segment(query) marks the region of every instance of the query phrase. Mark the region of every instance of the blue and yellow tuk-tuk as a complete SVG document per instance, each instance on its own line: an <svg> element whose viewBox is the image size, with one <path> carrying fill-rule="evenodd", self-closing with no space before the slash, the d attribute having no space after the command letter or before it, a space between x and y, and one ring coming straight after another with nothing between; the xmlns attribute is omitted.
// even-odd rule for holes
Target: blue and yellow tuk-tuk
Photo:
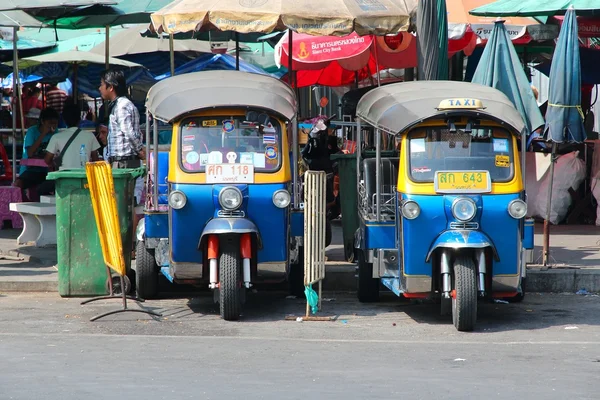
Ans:
<svg viewBox="0 0 600 400"><path fill-rule="evenodd" d="M147 112L155 119L173 124L171 148L154 147L150 143L158 143L156 123L152 140L147 129L149 172L147 180L148 193L144 217L137 229L136 280L138 294L143 298L157 297L159 271L171 282L197 285L215 290L215 301L220 302L220 315L226 320L238 320L247 289L256 284L285 282L287 277L298 291L303 289L302 241L303 215L299 209L296 130L296 99L294 91L287 85L271 77L235 71L207 71L176 76L157 83L149 91L146 102Z"/></svg>
<svg viewBox="0 0 600 400"><path fill-rule="evenodd" d="M432 298L440 300L442 314L452 314L454 326L461 331L473 330L476 322L478 300L497 298L519 301L523 298L526 268L525 250L533 247L533 221L525 220L527 210L524 186L524 154L519 152L524 140L524 124L520 115L506 96L496 89L471 83L443 81L422 81L394 84L372 90L363 96L357 107L358 132L363 122L375 129L376 158L358 157L358 187L360 227L355 236L358 260L358 299L363 302L379 300L379 283L397 295L409 298ZM382 142L393 144L394 150L382 156ZM362 148L359 134L357 148Z"/></svg>

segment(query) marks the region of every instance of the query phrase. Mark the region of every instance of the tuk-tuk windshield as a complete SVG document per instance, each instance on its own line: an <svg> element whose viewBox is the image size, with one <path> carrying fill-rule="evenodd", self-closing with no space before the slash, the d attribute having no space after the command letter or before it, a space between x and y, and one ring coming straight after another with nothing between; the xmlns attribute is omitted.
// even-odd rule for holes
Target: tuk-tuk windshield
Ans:
<svg viewBox="0 0 600 400"><path fill-rule="evenodd" d="M266 125L245 121L244 116L193 117L183 120L180 125L180 160L183 170L190 172L203 172L206 164L253 164L255 172L274 172L279 169L281 161L281 128L278 120L270 120Z"/></svg>
<svg viewBox="0 0 600 400"><path fill-rule="evenodd" d="M433 182L435 171L467 171L480 170L489 171L491 182L509 182L513 177L514 171L513 144L510 133L504 129L496 127L475 127L469 132L465 132L465 127L457 127L456 132L452 132L446 127L439 127L427 127L417 128L409 133L408 139L409 145L409 164L411 180L418 182Z"/></svg>

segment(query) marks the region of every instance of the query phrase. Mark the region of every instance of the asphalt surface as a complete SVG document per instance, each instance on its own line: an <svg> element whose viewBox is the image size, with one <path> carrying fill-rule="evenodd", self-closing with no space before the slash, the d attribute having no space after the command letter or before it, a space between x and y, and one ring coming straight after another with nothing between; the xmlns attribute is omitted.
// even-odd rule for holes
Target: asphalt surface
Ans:
<svg viewBox="0 0 600 400"><path fill-rule="evenodd" d="M598 399L598 378L600 371L600 296L529 294L522 304L483 304L480 309L477 331L470 333L457 332L448 318L439 316L438 305L412 302L386 295L382 303L363 305L347 294L325 293L322 314L333 316L329 322L285 321L285 315L305 313L305 302L274 293L258 293L249 297L242 319L238 322L221 321L211 296L165 299L130 305L134 309L145 308L160 312L163 316L157 319L140 313L122 313L89 323L89 317L121 306L119 301L105 301L79 306L80 299L63 299L54 294L0 294L0 399L199 399L353 399L376 398L454 399L481 398L508 399Z"/></svg>

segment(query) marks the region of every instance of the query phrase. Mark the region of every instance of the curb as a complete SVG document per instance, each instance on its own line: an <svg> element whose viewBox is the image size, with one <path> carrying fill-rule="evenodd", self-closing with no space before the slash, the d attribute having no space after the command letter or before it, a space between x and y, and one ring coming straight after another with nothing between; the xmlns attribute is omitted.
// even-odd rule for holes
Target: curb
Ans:
<svg viewBox="0 0 600 400"><path fill-rule="evenodd" d="M58 281L0 281L0 292L58 292Z"/></svg>
<svg viewBox="0 0 600 400"><path fill-rule="evenodd" d="M550 269L546 270L528 269L527 274L527 292L556 293L574 293L583 289L591 293L600 292L600 268L574 269ZM335 263L326 263L326 274L323 283L323 290L327 291L348 292L354 292L357 286L355 265L348 263L341 264ZM58 281L0 281L0 292L58 292Z"/></svg>
<svg viewBox="0 0 600 400"><path fill-rule="evenodd" d="M18 249L0 250L0 259L13 259L17 261L21 261L27 263L31 263L42 264L42 260L38 257L25 254L21 253Z"/></svg>

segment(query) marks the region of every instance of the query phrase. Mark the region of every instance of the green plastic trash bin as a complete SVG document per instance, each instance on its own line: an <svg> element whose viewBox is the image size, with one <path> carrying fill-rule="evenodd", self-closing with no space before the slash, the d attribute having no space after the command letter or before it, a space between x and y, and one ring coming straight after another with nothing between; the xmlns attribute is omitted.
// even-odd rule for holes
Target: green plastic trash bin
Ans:
<svg viewBox="0 0 600 400"><path fill-rule="evenodd" d="M339 194L342 219L344 254L347 261L353 262L354 258L354 234L359 227L357 193L357 183L356 154L335 154L330 157L332 161L337 162L339 177Z"/></svg>
<svg viewBox="0 0 600 400"><path fill-rule="evenodd" d="M84 169L56 171L48 174L48 178L56 181L56 199L58 274L58 289L60 296L66 297L73 296L93 296L104 295L108 293L107 285L108 279L85 171ZM135 178L143 176L145 167L134 169L116 169L112 171L117 202L126 268L130 270L131 262L133 223L133 215Z"/></svg>

